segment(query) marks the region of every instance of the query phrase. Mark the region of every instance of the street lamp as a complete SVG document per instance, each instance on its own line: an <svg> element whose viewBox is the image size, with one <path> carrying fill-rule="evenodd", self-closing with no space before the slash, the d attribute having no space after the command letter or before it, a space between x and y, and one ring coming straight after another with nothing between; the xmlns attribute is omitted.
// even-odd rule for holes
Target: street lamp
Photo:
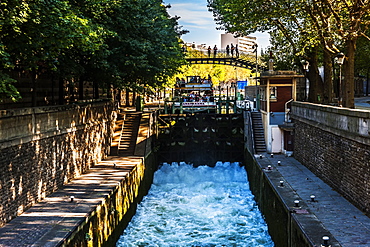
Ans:
<svg viewBox="0 0 370 247"><path fill-rule="evenodd" d="M339 66L339 93L338 102L338 106L342 106L342 83L341 66L342 66L344 62L345 56L342 52L341 52L337 54L336 59L337 57L336 61Z"/></svg>
<svg viewBox="0 0 370 247"><path fill-rule="evenodd" d="M237 84L233 81L232 80L231 85L230 91L234 90L234 96L235 94L235 84Z"/></svg>
<svg viewBox="0 0 370 247"><path fill-rule="evenodd" d="M258 78L257 80L258 74L258 45L256 42L252 47L252 49L254 49L253 53L255 53L256 66L255 68L256 72L255 81L255 104L254 108L258 110L259 108L259 97L258 82Z"/></svg>
<svg viewBox="0 0 370 247"><path fill-rule="evenodd" d="M309 85L308 84L307 78L307 74L309 70L309 62L305 60L302 60L301 63L303 67L305 74L305 78L306 76L305 81L306 85L305 96L307 100L307 98Z"/></svg>
<svg viewBox="0 0 370 247"><path fill-rule="evenodd" d="M303 68L307 73L309 69L308 70L309 66L309 62L305 60L302 60L301 62L303 66Z"/></svg>

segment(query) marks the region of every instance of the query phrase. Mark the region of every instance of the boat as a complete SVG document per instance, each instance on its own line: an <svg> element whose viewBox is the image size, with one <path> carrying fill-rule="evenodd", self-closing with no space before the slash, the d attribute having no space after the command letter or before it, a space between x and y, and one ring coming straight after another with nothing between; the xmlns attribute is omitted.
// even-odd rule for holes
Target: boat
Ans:
<svg viewBox="0 0 370 247"><path fill-rule="evenodd" d="M200 76L187 76L186 80L180 80L176 83L175 90L175 95L173 104L176 112L178 110L185 112L216 112L217 105L213 93L213 89L211 77L205 78L202 79Z"/></svg>

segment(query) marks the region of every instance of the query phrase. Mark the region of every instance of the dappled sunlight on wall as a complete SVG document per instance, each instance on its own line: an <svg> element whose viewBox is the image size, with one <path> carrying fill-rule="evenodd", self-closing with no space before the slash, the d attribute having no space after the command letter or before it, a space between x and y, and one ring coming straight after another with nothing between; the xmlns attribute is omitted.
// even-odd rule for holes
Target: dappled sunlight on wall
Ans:
<svg viewBox="0 0 370 247"><path fill-rule="evenodd" d="M0 226L17 216L36 202L44 199L47 195L61 187L75 177L79 176L95 165L108 154L111 135L113 105L109 102L101 102L94 104L35 108L14 110L14 112L8 111L6 116L0 117L0 193L1 197L0 214Z"/></svg>

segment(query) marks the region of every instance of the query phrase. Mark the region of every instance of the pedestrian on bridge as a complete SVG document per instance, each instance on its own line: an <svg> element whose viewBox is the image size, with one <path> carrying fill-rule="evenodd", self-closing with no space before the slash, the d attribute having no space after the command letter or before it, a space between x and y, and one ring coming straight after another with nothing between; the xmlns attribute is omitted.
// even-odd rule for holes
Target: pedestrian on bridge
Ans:
<svg viewBox="0 0 370 247"><path fill-rule="evenodd" d="M235 51L237 59L239 56L238 44L235 45Z"/></svg>
<svg viewBox="0 0 370 247"><path fill-rule="evenodd" d="M212 50L210 46L208 48L208 57L211 57L211 50Z"/></svg>
<svg viewBox="0 0 370 247"><path fill-rule="evenodd" d="M231 42L231 55L233 58L235 48L233 44Z"/></svg>
<svg viewBox="0 0 370 247"><path fill-rule="evenodd" d="M214 51L214 58L216 58L217 51L218 49L216 45L215 45L213 49Z"/></svg>
<svg viewBox="0 0 370 247"><path fill-rule="evenodd" d="M226 47L226 54L228 58L230 54L230 47L228 44Z"/></svg>

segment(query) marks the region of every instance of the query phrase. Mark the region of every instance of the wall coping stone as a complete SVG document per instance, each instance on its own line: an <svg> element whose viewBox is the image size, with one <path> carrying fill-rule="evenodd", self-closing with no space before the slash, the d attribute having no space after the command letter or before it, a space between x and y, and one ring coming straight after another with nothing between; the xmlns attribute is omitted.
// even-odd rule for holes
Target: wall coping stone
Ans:
<svg viewBox="0 0 370 247"><path fill-rule="evenodd" d="M94 105L103 105L112 100L95 100L93 101L83 101L71 104L66 105L46 106L35 107L21 108L17 108L4 110L0 110L0 118L9 117L28 115L53 112L64 111L72 109L77 109L87 107Z"/></svg>
<svg viewBox="0 0 370 247"><path fill-rule="evenodd" d="M300 121L323 130L349 139L366 145L370 145L370 111L358 109L354 109L311 103L294 101L292 104L291 118L295 121Z"/></svg>
<svg viewBox="0 0 370 247"><path fill-rule="evenodd" d="M0 113L0 149L29 142L64 134L85 128L87 126L96 124L99 122L105 123L104 117L99 118L102 114L95 111L93 113L88 109L101 107L103 109L109 104L113 105L111 101L104 100L77 104L56 106L38 107L17 109L2 111ZM112 116L105 116L106 118L110 118Z"/></svg>

